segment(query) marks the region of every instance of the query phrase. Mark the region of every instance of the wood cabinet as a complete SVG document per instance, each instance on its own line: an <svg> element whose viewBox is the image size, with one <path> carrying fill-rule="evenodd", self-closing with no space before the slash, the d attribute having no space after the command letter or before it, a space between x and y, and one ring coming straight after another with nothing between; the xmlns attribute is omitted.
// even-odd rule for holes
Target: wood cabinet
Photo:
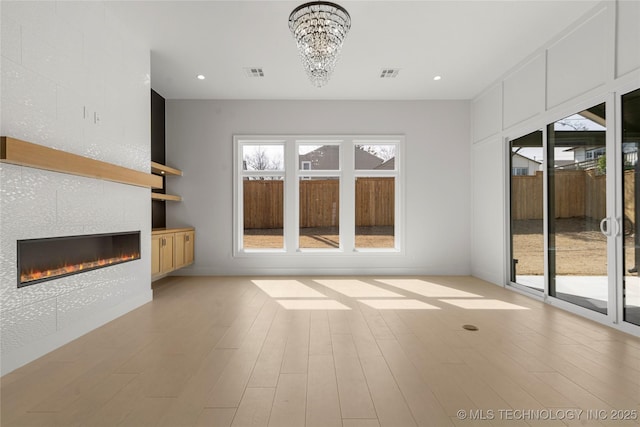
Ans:
<svg viewBox="0 0 640 427"><path fill-rule="evenodd" d="M177 269L193 263L194 257L194 239L195 233L194 230L175 233L175 268Z"/></svg>
<svg viewBox="0 0 640 427"><path fill-rule="evenodd" d="M151 244L151 251L152 255L151 270L152 277L160 274L161 270L161 243L160 245L161 237L158 235L152 235Z"/></svg>
<svg viewBox="0 0 640 427"><path fill-rule="evenodd" d="M175 270L175 256L174 245L175 239L173 234L166 234L161 237L161 273L167 273L171 271Z"/></svg>
<svg viewBox="0 0 640 427"><path fill-rule="evenodd" d="M180 268L184 267L193 263L194 259L194 247L195 231L191 228L177 228L173 229L154 229L152 232L152 263L151 268L152 278L158 278Z"/></svg>

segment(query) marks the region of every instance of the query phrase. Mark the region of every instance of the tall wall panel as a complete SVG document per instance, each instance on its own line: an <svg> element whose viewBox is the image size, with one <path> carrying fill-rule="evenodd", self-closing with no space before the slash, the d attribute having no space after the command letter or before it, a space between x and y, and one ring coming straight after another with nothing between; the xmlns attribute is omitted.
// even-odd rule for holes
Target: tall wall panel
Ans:
<svg viewBox="0 0 640 427"><path fill-rule="evenodd" d="M600 11L580 24L573 30L547 49L547 108L551 108L600 86L606 82L611 65L607 60L610 56L611 48L609 7L603 7Z"/></svg>
<svg viewBox="0 0 640 427"><path fill-rule="evenodd" d="M524 65L505 78L503 85L504 96L503 97L504 103L503 120L505 129L506 128L521 122L545 111L545 55L539 54Z"/></svg>
<svg viewBox="0 0 640 427"><path fill-rule="evenodd" d="M502 130L502 89L501 85L496 85L488 90L478 98L472 102L473 141L476 142L496 134Z"/></svg>
<svg viewBox="0 0 640 427"><path fill-rule="evenodd" d="M617 77L623 76L631 71L636 70L640 68L640 1L635 0L631 1L627 0L618 2L616 40L617 38L617 62L616 66L617 70Z"/></svg>
<svg viewBox="0 0 640 427"><path fill-rule="evenodd" d="M473 176L471 189L472 197L472 271L474 276L495 283L502 283L502 278L505 252L504 243L504 215L503 202L504 174L502 142L500 138L493 138L472 146L472 172Z"/></svg>

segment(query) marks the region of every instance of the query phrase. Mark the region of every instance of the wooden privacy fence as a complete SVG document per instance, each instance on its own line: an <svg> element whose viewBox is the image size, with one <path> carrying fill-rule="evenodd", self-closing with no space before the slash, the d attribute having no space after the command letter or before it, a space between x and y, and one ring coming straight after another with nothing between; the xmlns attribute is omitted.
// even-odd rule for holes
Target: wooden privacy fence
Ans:
<svg viewBox="0 0 640 427"><path fill-rule="evenodd" d="M243 180L244 229L261 228L270 229L283 227L284 186L282 180Z"/></svg>
<svg viewBox="0 0 640 427"><path fill-rule="evenodd" d="M579 171L560 171L555 171L555 206L556 218L584 217L599 220L606 216L606 175L595 175L595 170ZM516 220L529 219L543 219L543 177L542 172L538 171L535 176L512 176L512 219ZM625 215L629 218L634 218L633 198L634 194L634 182L633 171L625 171L624 179Z"/></svg>
<svg viewBox="0 0 640 427"><path fill-rule="evenodd" d="M395 199L394 195L395 185L395 179L391 177L378 177L374 178L356 178L356 226L394 226Z"/></svg>
<svg viewBox="0 0 640 427"><path fill-rule="evenodd" d="M318 180L304 180L300 181L299 194L300 212L299 210L299 221L300 227L337 227L339 224L339 180L330 180L320 179Z"/></svg>
<svg viewBox="0 0 640 427"><path fill-rule="evenodd" d="M258 229L279 228L283 227L284 190L283 181L279 180L243 180L244 225L245 229ZM356 210L356 226L393 226L395 209L395 180L391 177L376 177L374 178L357 178L356 183L356 198L355 202ZM300 227L339 227L339 181L335 179L311 179L300 181L299 199L300 203Z"/></svg>

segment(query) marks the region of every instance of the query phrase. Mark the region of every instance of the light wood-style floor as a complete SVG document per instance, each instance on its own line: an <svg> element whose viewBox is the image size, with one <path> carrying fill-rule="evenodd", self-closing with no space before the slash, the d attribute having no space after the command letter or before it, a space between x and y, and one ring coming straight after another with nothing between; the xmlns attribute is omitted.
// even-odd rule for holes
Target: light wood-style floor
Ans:
<svg viewBox="0 0 640 427"><path fill-rule="evenodd" d="M154 284L154 301L1 378L1 426L252 426L291 427L515 426L640 425L640 340L526 297L469 277L232 277L172 277ZM328 303L335 309L284 309ZM475 324L480 330L473 332L462 329L463 324ZM635 419L623 422L612 420L616 415Z"/></svg>

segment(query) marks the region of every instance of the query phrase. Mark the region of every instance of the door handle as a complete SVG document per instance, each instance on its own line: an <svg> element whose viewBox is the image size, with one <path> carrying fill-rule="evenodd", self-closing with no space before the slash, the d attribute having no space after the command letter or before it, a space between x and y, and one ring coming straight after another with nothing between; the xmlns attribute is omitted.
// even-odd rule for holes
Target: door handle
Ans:
<svg viewBox="0 0 640 427"><path fill-rule="evenodd" d="M606 217L601 220L600 225L600 230L604 235L609 237L612 235L610 227L610 217Z"/></svg>

